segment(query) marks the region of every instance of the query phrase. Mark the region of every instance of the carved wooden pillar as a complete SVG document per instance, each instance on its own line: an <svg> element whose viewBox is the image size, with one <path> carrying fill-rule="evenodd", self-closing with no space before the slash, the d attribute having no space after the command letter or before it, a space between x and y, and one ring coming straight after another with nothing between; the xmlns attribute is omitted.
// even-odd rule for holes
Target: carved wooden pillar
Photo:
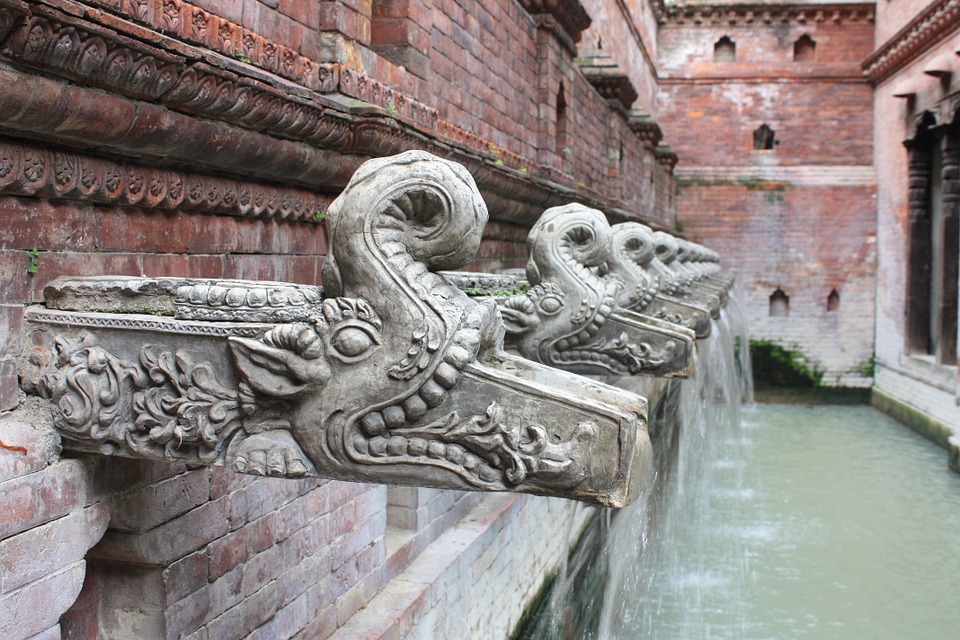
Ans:
<svg viewBox="0 0 960 640"><path fill-rule="evenodd" d="M939 308L933 310L939 330L935 353L938 363L953 366L957 355L958 271L960 256L960 177L960 142L957 131L949 131L942 140L941 197L942 222L938 239L943 260L941 265Z"/></svg>
<svg viewBox="0 0 960 640"><path fill-rule="evenodd" d="M926 353L929 348L929 328L930 320L928 300L930 285L931 232L929 210L930 152L925 146L913 142L908 145L908 172L907 269L905 309L906 323L906 346L908 352Z"/></svg>

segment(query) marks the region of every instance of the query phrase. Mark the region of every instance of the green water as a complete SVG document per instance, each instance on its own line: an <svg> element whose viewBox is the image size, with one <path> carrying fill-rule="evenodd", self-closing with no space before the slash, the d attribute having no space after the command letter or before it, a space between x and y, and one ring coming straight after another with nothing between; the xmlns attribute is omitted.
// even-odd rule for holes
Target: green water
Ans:
<svg viewBox="0 0 960 640"><path fill-rule="evenodd" d="M635 522L634 549L621 536L610 557L638 558L632 572L619 573L613 564L614 589L605 595L612 608L598 636L613 638L709 639L960 639L960 476L946 469L946 452L874 409L862 406L760 406L744 410L742 426L704 437L710 443L693 452L676 478L669 479L665 495L646 532Z"/></svg>

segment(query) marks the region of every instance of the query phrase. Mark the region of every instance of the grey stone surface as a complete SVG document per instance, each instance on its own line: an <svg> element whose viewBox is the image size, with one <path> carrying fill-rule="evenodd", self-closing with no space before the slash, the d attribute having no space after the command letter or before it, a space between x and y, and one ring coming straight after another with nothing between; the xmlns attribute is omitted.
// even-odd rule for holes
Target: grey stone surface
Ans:
<svg viewBox="0 0 960 640"><path fill-rule="evenodd" d="M709 308L669 295L661 290L662 276L652 270L651 264L655 258L655 244L652 229L639 223L629 222L615 225L611 228L612 236L612 252L607 266L610 272L625 282L618 301L623 307L653 318L668 321L693 330L699 339L709 336L711 324L711 313Z"/></svg>
<svg viewBox="0 0 960 640"><path fill-rule="evenodd" d="M471 176L462 166L417 151L363 164L326 214L331 250L323 265L324 299L297 305L271 303L271 293L282 292L289 304L295 285L201 281L158 284L156 280L77 280L69 288L93 292L67 303L27 311L21 371L24 390L47 401L50 424L60 433L67 448L111 454L231 466L241 472L284 477L315 475L346 480L562 496L617 507L633 499L650 476L651 453L646 428L646 401L639 396L503 352L504 327L494 302L476 302L433 271L460 267L475 255L488 214ZM684 343L664 329L659 345L627 343L636 324L610 314L616 284L593 284L574 302L572 314L595 316L601 310L606 325L624 327L612 333L588 330L607 342L589 342L600 353L634 349L633 357L647 357L656 350L673 355ZM137 291L145 292L151 304L163 300L155 315L138 314ZM291 306L301 309L296 321L259 313ZM113 306L96 289L120 290L125 305ZM167 316L170 294L177 317ZM85 306L81 299L97 300L96 307Z"/></svg>
<svg viewBox="0 0 960 640"><path fill-rule="evenodd" d="M611 253L611 228L601 212L578 204L570 204L546 210L527 236L530 255L526 273L531 287L525 294L496 299L506 326L506 344L527 358L576 373L598 375L645 375L685 377L691 374L696 336L691 330L656 318L640 316L619 306L618 301L624 283L614 274L600 275L599 269L607 263Z"/></svg>

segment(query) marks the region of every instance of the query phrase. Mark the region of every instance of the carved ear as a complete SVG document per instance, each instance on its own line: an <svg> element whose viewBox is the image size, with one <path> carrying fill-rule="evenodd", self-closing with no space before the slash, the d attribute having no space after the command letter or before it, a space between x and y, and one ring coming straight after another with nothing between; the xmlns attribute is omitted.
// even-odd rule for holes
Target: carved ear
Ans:
<svg viewBox="0 0 960 640"><path fill-rule="evenodd" d="M292 397L304 391L315 376L309 369L319 365L318 361L305 359L295 352L266 345L261 341L231 336L228 341L236 364L245 381L258 392L275 397Z"/></svg>

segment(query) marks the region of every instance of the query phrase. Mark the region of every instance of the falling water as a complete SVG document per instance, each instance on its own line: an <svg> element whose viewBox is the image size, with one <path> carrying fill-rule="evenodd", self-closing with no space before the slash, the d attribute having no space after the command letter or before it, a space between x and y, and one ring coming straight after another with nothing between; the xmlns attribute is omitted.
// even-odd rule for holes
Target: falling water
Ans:
<svg viewBox="0 0 960 640"><path fill-rule="evenodd" d="M676 458L672 467L664 460L650 496L621 511L614 517L605 552L610 560L597 638L681 638L710 637L710 629L720 625L732 631L738 627L737 608L729 606L731 599L737 599L738 576L716 571L711 560L718 552L730 558L743 557L736 538L725 536L706 527L707 522L736 520L736 501L718 500L714 489L719 474L732 475L721 484L741 492L740 417L741 401L752 399L747 332L733 296L707 339L698 342L698 358L693 379L680 381L675 417ZM680 529L701 531L694 546L681 549L672 543ZM655 418L662 421L671 418L666 414ZM665 628L664 620L675 621ZM746 565L735 570L747 571Z"/></svg>
<svg viewBox="0 0 960 640"><path fill-rule="evenodd" d="M868 406L761 406L748 409L740 425L740 397L749 398L747 341L737 320L736 302L732 300L708 341L701 341L697 378L680 382L631 379L628 386L651 398L666 398L649 419L656 440L657 478L648 494L623 510L600 512L556 583L548 603L534 624L520 635L523 640L764 639L948 638L960 627L960 610L955 605L960 579L960 476L947 471L942 449Z"/></svg>
<svg viewBox="0 0 960 640"><path fill-rule="evenodd" d="M689 589L690 582L712 588L735 587L736 578L712 574L705 552L707 545L726 545L730 554L738 553L735 541L703 538L700 549L686 551L682 558L669 542L677 528L695 527L713 506L710 491L714 474L739 474L739 429L741 401L752 401L752 384L746 326L733 294L707 339L698 341L698 359L692 379L679 381L650 378L618 378L615 384L660 402L651 402L650 431L655 443L656 481L632 505L617 512L603 511L584 535L578 551L558 574L549 598L537 620L520 635L526 639L652 638L652 622L665 613L666 602L679 603L676 597L668 597L670 589L690 594L697 602L678 604L688 611L703 611L705 589ZM701 637L696 631L709 621L685 615L680 628L665 633L664 638ZM670 576L662 575L661 567L672 567Z"/></svg>

